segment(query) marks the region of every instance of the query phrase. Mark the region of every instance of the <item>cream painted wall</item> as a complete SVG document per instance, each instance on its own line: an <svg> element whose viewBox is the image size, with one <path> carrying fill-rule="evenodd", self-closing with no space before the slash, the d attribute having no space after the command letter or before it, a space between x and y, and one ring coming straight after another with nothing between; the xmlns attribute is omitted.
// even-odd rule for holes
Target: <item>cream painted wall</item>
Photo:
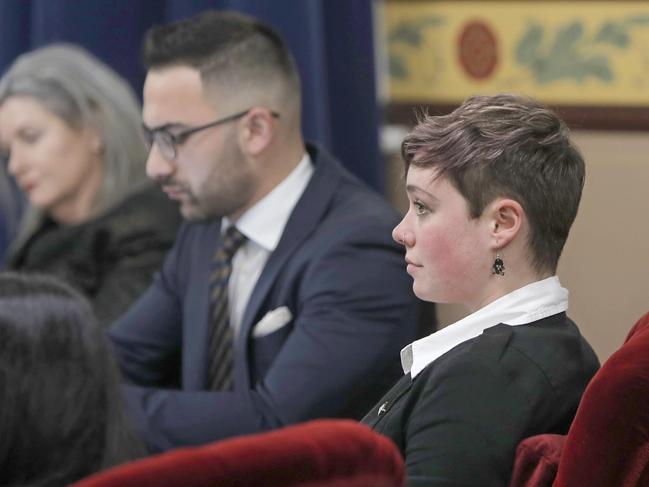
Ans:
<svg viewBox="0 0 649 487"><path fill-rule="evenodd" d="M636 133L589 131L573 131L573 139L583 153L586 162L587 174L580 210L561 258L558 273L563 285L569 289L571 294L569 314L577 323L603 362L621 345L628 330L649 307L649 133ZM389 198L403 212L407 204L403 193L402 168L399 156L393 155L387 165L387 189ZM451 323L467 314L461 307L453 305L439 305L438 316L442 326Z"/></svg>
<svg viewBox="0 0 649 487"><path fill-rule="evenodd" d="M603 361L621 345L628 330L641 315L649 310L649 133L591 132L573 132L573 139L580 148L586 161L587 175L580 210L565 248L558 272L563 283L571 292L570 313Z"/></svg>

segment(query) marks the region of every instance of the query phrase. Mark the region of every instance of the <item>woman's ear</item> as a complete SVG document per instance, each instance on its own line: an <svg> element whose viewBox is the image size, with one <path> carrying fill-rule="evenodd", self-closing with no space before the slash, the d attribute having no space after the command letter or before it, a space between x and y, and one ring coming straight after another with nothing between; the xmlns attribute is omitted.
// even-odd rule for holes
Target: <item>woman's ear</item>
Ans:
<svg viewBox="0 0 649 487"><path fill-rule="evenodd" d="M513 240L514 240L521 231L525 217L525 213L521 205L516 201L510 198L496 198L488 207L488 213L493 250L497 250L506 246Z"/></svg>
<svg viewBox="0 0 649 487"><path fill-rule="evenodd" d="M270 143L274 135L276 129L275 125L276 121L272 114L268 109L261 107L252 107L242 121L243 128L240 137L241 147L247 155L255 156L262 152Z"/></svg>
<svg viewBox="0 0 649 487"><path fill-rule="evenodd" d="M105 153L105 148L100 130L93 126L87 125L81 130L84 130L89 141L90 147L93 153L97 156L101 156Z"/></svg>

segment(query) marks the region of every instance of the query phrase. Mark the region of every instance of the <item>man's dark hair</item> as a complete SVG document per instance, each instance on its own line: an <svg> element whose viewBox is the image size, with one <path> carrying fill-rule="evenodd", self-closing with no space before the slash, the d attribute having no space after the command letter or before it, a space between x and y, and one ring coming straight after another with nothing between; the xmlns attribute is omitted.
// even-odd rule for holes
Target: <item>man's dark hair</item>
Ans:
<svg viewBox="0 0 649 487"><path fill-rule="evenodd" d="M407 172L410 166L435 168L438 176L445 176L467 200L471 217L478 218L488 204L498 197L508 197L520 202L530 222L529 244L534 268L539 272L554 271L578 209L585 177L584 159L570 140L568 129L556 114L541 103L529 98L506 94L491 96L476 96L468 99L458 108L446 116L425 116L402 143L402 154Z"/></svg>
<svg viewBox="0 0 649 487"><path fill-rule="evenodd" d="M254 82L262 85L272 79L281 78L295 97L299 94L299 78L293 57L281 36L269 26L252 17L240 13L228 11L208 11L196 16L167 25L155 26L147 31L144 38L142 51L143 63L147 69L153 69L176 65L185 65L198 69L205 84L214 81L223 86L236 88L243 82Z"/></svg>
<svg viewBox="0 0 649 487"><path fill-rule="evenodd" d="M129 429L122 407L117 369L101 327L96 321L89 303L76 291L52 277L2 272L0 276L0 439L0 485L66 485L94 472L134 458L144 452L143 447Z"/></svg>

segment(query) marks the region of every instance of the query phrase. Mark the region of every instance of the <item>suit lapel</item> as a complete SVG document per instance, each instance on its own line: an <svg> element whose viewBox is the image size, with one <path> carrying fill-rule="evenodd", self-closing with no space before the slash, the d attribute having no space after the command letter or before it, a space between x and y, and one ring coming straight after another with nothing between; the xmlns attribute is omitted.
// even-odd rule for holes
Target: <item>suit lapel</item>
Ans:
<svg viewBox="0 0 649 487"><path fill-rule="evenodd" d="M183 360L186 366L182 369L189 372L184 378L184 384L190 384L199 389L204 388L207 383L208 346L210 334L210 323L209 280L211 272L211 264L215 251L219 244L221 236L220 232L221 220L220 218L204 228L198 239L201 245L195 245L196 254L192 256L194 263L187 277L189 281L187 303L192 303L184 312L184 321L192 326L183 326L184 336L184 343L201 345L192 349L190 353L183 353ZM200 375L197 371L201 371Z"/></svg>
<svg viewBox="0 0 649 487"><path fill-rule="evenodd" d="M261 274L248 302L242 321L241 331L236 338L237 342L236 348L245 353L235 353L235 371L238 375L235 380L247 382L248 348L246 344L253 325L264 301L289 257L293 255L299 246L314 230L320 222L328 207L339 182L340 174L336 167L336 163L319 149L308 147L314 166L314 173L304 192L295 207L287 223L277 247L270 256ZM245 377L239 375L245 373Z"/></svg>

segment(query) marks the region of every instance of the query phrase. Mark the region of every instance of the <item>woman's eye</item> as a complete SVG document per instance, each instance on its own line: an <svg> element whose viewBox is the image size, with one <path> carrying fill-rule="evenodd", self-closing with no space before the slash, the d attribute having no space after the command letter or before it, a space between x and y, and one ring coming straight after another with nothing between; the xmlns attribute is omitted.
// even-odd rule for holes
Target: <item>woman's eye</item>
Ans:
<svg viewBox="0 0 649 487"><path fill-rule="evenodd" d="M426 211L426 209L423 204L417 201L413 202L413 207L414 205L416 215L423 215Z"/></svg>
<svg viewBox="0 0 649 487"><path fill-rule="evenodd" d="M39 138L41 134L41 130L30 129L26 129L19 132L19 135L22 140L27 143L32 143L36 142Z"/></svg>

